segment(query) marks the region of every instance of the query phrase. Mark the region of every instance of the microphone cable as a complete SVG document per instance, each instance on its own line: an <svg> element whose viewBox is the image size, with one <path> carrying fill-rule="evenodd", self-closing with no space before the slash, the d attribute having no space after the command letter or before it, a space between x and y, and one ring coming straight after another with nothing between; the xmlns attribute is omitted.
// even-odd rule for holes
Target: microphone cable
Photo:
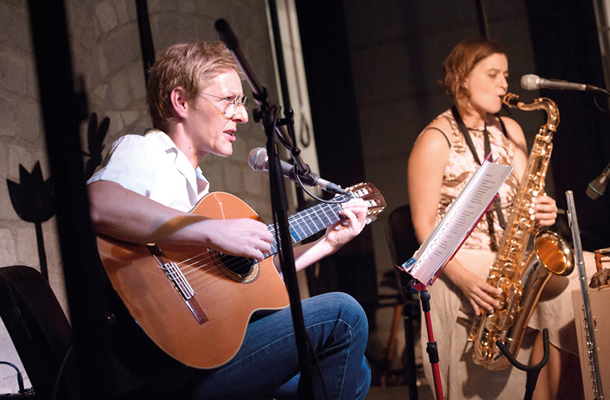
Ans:
<svg viewBox="0 0 610 400"><path fill-rule="evenodd" d="M16 371L17 375L18 393L16 394L0 394L0 399L5 397L13 399L21 399L29 397L35 398L35 393L33 388L24 389L23 377L18 367L12 363L7 361L0 361L0 365L1 364L7 365L11 367Z"/></svg>
<svg viewBox="0 0 610 400"><path fill-rule="evenodd" d="M346 202L350 200L351 196L347 195L347 193L338 195L330 199L324 199L317 196L306 188L306 185L304 184L300 175L297 171L297 164L293 157L291 156L294 173L295 178L300 188L312 198L320 202L330 204L341 204ZM278 115L280 111L280 107L276 107L273 113L273 124L272 128L274 133L277 125ZM291 149L282 140L282 142L291 155L294 150L294 145ZM294 142L294 138L290 131L291 130L285 130L289 132L290 139ZM277 153L277 144L275 144L276 148L276 155Z"/></svg>

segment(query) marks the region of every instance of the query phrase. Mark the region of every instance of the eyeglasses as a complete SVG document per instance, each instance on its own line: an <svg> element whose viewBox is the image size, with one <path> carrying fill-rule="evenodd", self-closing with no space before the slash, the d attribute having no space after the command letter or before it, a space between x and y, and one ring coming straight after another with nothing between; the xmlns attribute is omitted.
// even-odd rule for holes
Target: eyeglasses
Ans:
<svg viewBox="0 0 610 400"><path fill-rule="evenodd" d="M238 106L243 106L247 111L247 103L248 99L247 96L242 96L238 95L233 99L226 97L222 97L209 94L201 92L201 94L213 97L220 100L227 102L227 104L222 111L213 103L204 97L204 100L213 105L221 116L222 116L226 119L230 119L236 114Z"/></svg>

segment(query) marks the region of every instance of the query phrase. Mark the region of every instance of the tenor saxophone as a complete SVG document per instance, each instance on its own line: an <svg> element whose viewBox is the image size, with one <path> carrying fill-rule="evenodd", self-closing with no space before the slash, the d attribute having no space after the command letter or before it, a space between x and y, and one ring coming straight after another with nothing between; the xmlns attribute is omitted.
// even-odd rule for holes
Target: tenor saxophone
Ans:
<svg viewBox="0 0 610 400"><path fill-rule="evenodd" d="M526 327L543 289L552 275L569 275L574 268L573 253L570 247L553 231L541 231L535 220L533 208L536 197L544 193L545 178L553 146L552 137L559 123L559 113L556 104L548 98L539 98L529 105L518 101L518 96L508 92L501 101L508 106L527 111L543 109L547 112L547 122L540 129L535 139L518 193L495 259L488 276L487 283L502 290L502 294L496 297L500 304L491 312L477 315L470 330L469 341L473 342L473 358L474 362L490 370L502 370L511 364L496 344L499 339L509 352L516 357L522 342Z"/></svg>

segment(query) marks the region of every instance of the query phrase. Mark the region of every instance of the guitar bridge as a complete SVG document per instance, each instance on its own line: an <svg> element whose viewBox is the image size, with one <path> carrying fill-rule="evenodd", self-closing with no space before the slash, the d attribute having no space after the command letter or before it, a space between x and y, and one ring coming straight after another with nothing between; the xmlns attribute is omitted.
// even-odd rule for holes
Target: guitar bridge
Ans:
<svg viewBox="0 0 610 400"><path fill-rule="evenodd" d="M172 284L174 288L180 295L185 303L199 324L202 324L208 321L208 318L201 308L195 298L195 292L182 272L176 263L169 260L158 246L154 245L147 245L148 250L158 263L160 268L162 269L166 276Z"/></svg>

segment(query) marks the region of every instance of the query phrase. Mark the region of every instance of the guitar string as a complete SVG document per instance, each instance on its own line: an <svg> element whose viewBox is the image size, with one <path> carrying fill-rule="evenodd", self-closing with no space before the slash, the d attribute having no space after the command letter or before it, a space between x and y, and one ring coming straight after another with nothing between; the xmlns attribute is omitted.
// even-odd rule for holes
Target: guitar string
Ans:
<svg viewBox="0 0 610 400"><path fill-rule="evenodd" d="M303 237L300 235L295 239L291 232L291 236L295 242L312 235L340 220L337 210L341 209L340 204L319 204L289 217L290 226L294 226L293 233L298 235L298 227L303 232ZM212 262L214 258L219 256L212 250L208 251L177 263L176 264L181 272L189 268L190 272L185 272L184 277L202 269L206 272L213 268L216 268L216 272L205 275L206 280L213 279L224 275L224 273L218 268ZM231 256L232 262L224 263L228 269L252 265L252 259ZM275 247L274 251L265 255L267 257L277 252L277 244L275 240L271 248ZM315 219L311 215L316 216L318 221L322 221L322 227L318 226ZM275 228L272 224L267 227L275 235ZM307 222L313 222L317 230L314 232L311 228L312 224ZM324 215L330 224L325 224L323 220ZM305 227L310 229L311 235L306 232ZM327 211L330 211L334 219L329 216ZM212 264L209 268L206 268L211 262ZM361 192L367 195L368 192ZM353 198L356 193L352 193ZM348 197L345 195L338 197Z"/></svg>
<svg viewBox="0 0 610 400"><path fill-rule="evenodd" d="M292 232L298 234L299 229L304 235L298 235L297 239L302 241L301 237L308 237L316 233L340 219L337 210L341 207L337 205L330 205L330 207L323 207L323 205L318 205L289 217L289 221L294 228ZM215 268L215 271L204 276L206 280L224 276L223 272L213 264L215 251L211 250L196 255L190 258L176 263L181 271L191 270L187 272L183 272L185 276L201 270L206 273ZM240 257L236 257L230 262L224 264L229 270L246 266L252 263L251 259ZM324 225L320 228L315 220L313 219L312 214L318 218L318 220L323 220L322 215L331 223L328 225ZM319 229L315 232L311 229L312 224L307 222L310 221ZM272 223L269 227L271 232L275 234L275 229ZM330 211L334 219L330 218L327 211ZM309 228L310 234L308 234L305 228ZM273 246L278 247L274 239ZM266 255L271 255L275 252L273 252ZM295 239L291 233L294 241Z"/></svg>
<svg viewBox="0 0 610 400"><path fill-rule="evenodd" d="M296 242L312 235L340 220L338 213L341 209L341 206L337 204L320 204L289 217L289 221L294 228L293 233L297 234L299 227L304 236L299 235L296 239L291 233L292 239ZM176 264L181 272L188 269L191 271L179 275L183 276L180 283L188 286L190 281L186 280L186 276L203 269L204 273L213 268L217 268L215 272L204 274L194 278L193 281L199 281L204 277L204 283L211 284L215 282L218 278L225 275L222 270L212 263L210 267L206 268L218 254L215 250L204 252ZM252 259L241 257L231 256L232 262L225 262L224 266L230 270L236 266L241 267L248 266L252 266ZM272 246L273 252L265 254L265 258L277 252L277 244L275 240ZM271 232L275 234L275 227L271 223L268 228ZM311 215L317 216L317 220L323 222L321 227L317 226L317 221ZM313 222L317 229L315 233L311 228L312 224L307 222ZM322 221L324 215L329 222L328 225ZM309 228L311 235L306 232L304 227ZM327 215L330 211L331 216Z"/></svg>
<svg viewBox="0 0 610 400"><path fill-rule="evenodd" d="M298 227L304 235L298 235L296 239L291 235L292 239L297 242L318 232L328 226L340 220L337 210L341 209L340 204L318 204L288 218L294 228L292 233L298 234ZM241 267L253 264L251 259L240 257L233 257L233 263L225 263L225 266L229 269L235 268L236 265ZM195 268L189 274L207 266L212 260L213 256L211 254L208 259L199 260L198 263L203 261L203 265L194 267L195 263L187 264L188 259L178 263L185 266L182 268ZM274 241L272 246L273 252L265 254L266 258L271 255L277 253L277 242ZM316 216L318 220L323 222L321 227L318 226L316 220L311 217L312 214ZM217 268L217 274L210 274L212 277L225 275ZM272 225L268 225L268 229L275 235L275 227ZM315 232L311 229L312 224L307 222L313 222L317 229ZM325 224L322 216L325 216L329 223ZM327 211L331 211L333 218L329 217ZM304 227L309 228L310 234L307 233ZM361 195L369 194L368 192L362 191ZM211 268L217 267L214 264ZM233 264L236 262L240 264Z"/></svg>
<svg viewBox="0 0 610 400"><path fill-rule="evenodd" d="M325 227L324 225L320 228L310 215L304 216L302 215L298 217L292 218L293 233L298 235L296 239L291 235L293 239L297 241L304 237L311 236L304 227L308 227L310 232L314 233L312 229L311 230L312 223L306 223L310 221L318 228L318 232ZM235 257L238 262L242 262L244 266L249 262L247 258L239 257ZM190 266L186 263L193 261L191 260L205 253L202 253L190 259L186 259L179 264ZM328 220L333 223L324 210L316 213L319 220L321 214L326 215ZM203 261L208 262L212 261L212 255L206 260L196 260L199 262ZM275 229L273 225L269 225L269 228L272 233L275 233ZM235 264L224 264L231 268L236 266ZM334 212L335 219L339 220L338 214ZM274 242L273 247L277 247L277 243ZM273 252L267 255L275 254Z"/></svg>

